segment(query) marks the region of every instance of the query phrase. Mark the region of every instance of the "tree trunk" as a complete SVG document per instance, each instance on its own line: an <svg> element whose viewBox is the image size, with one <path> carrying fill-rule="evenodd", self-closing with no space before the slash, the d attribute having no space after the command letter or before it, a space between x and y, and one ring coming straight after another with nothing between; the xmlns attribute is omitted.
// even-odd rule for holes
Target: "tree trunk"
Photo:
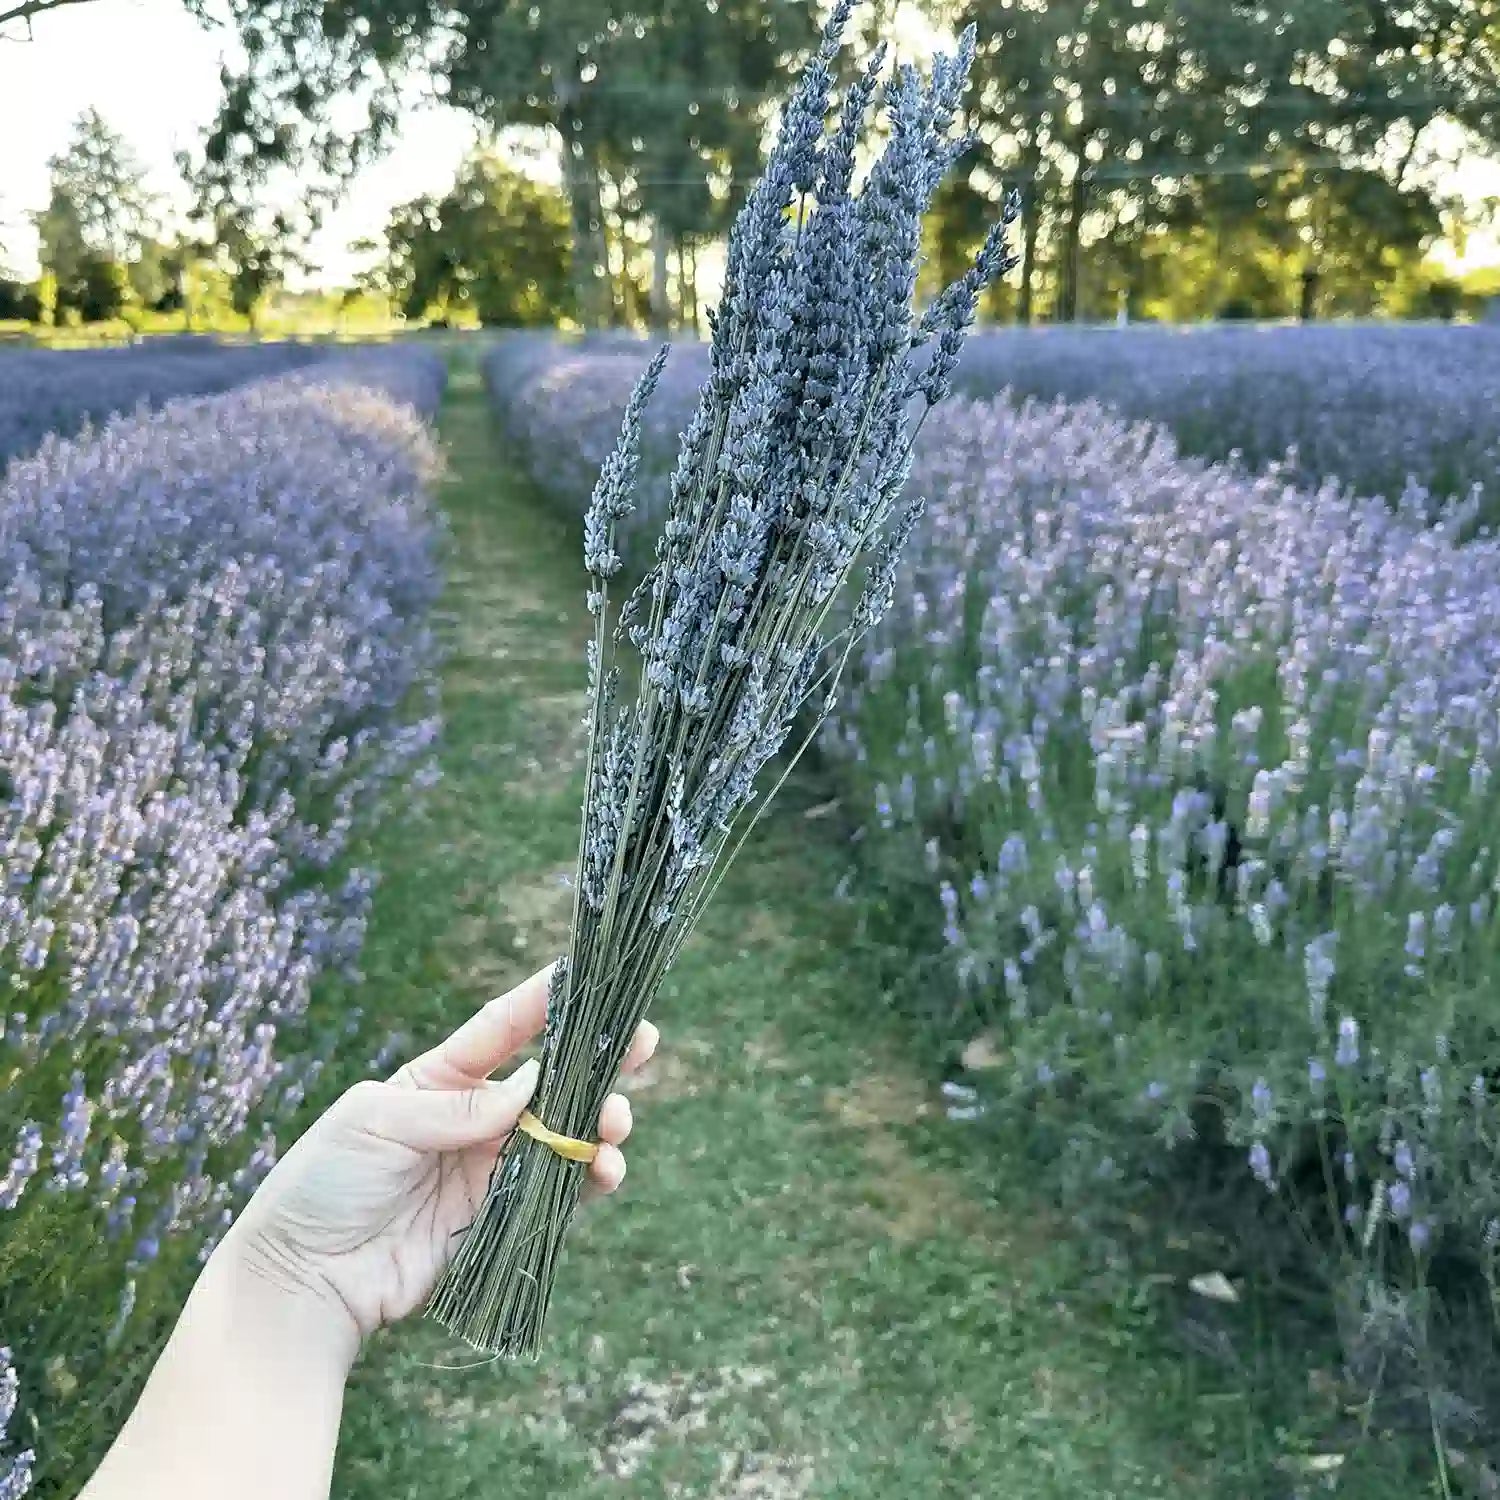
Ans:
<svg viewBox="0 0 1500 1500"><path fill-rule="evenodd" d="M1086 167L1081 151L1075 159L1075 170L1069 193L1068 210L1064 230L1062 277L1059 301L1059 321L1076 322L1080 311L1081 229L1087 200Z"/></svg>
<svg viewBox="0 0 1500 1500"><path fill-rule="evenodd" d="M617 327L622 321L622 297L624 293L623 278L626 267L624 249L623 223L617 218L615 226L611 226L609 210L604 205L601 189L599 222L601 236L604 297L604 326ZM617 237L621 244L622 276L617 281L614 262L614 245ZM612 229L617 229L618 233L611 233Z"/></svg>
<svg viewBox="0 0 1500 1500"><path fill-rule="evenodd" d="M699 302L697 278L697 264L696 241L688 241L688 286L687 290L689 321L695 337L701 336Z"/></svg>
<svg viewBox="0 0 1500 1500"><path fill-rule="evenodd" d="M1029 140L1021 158L1022 236L1020 276L1015 314L1017 324L1029 326L1035 319L1038 249L1040 234L1041 204L1040 178L1041 154L1035 140Z"/></svg>
<svg viewBox="0 0 1500 1500"><path fill-rule="evenodd" d="M1318 293L1321 276L1316 267L1310 264L1301 272L1301 287L1299 303L1299 320L1304 323L1315 321L1317 315Z"/></svg>
<svg viewBox="0 0 1500 1500"><path fill-rule="evenodd" d="M1029 326L1034 321L1035 293L1040 216L1040 203L1036 181L1034 177L1024 191L1021 272L1016 318L1019 324Z"/></svg>
<svg viewBox="0 0 1500 1500"><path fill-rule="evenodd" d="M667 331L672 325L672 313L669 291L669 266L670 238L660 218L654 218L652 224L652 243L653 269L650 305L650 321L653 328Z"/></svg>
<svg viewBox="0 0 1500 1500"><path fill-rule="evenodd" d="M603 214L598 163L588 146L582 120L570 108L573 86L566 83L559 88L561 110L562 172L569 202L572 233L572 268L577 317L586 330L604 327L609 306L606 249L603 232Z"/></svg>

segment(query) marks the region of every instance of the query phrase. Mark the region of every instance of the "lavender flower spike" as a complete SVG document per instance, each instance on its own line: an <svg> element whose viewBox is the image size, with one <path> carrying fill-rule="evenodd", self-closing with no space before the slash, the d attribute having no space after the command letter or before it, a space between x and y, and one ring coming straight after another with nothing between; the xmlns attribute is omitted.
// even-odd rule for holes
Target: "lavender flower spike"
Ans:
<svg viewBox="0 0 1500 1500"><path fill-rule="evenodd" d="M1016 212L1013 200L968 272L919 318L913 309L923 214L957 149L950 133L974 49L969 33L956 57L937 60L929 85L903 66L879 86L873 69L854 81L830 135L827 129L834 60L851 6L840 0L787 108L777 144L731 235L723 302L712 320L711 367L664 498L665 518L652 567L610 630L608 581L623 568L614 527L627 512L643 436L643 411L661 373L664 351L656 356L627 406L618 444L604 462L585 521L585 557L596 629L590 652L590 745L569 954L555 981L533 1111L557 1133L587 1136L642 1016L750 828L750 804L766 805L758 779L801 721L809 730L792 759L811 743L856 645L876 628L895 597L900 559L922 510L902 497L922 416L946 393L983 287L1011 264L1004 235ZM431 1315L478 1347L517 1355L537 1352L561 1245L583 1181L577 1166L523 1134L509 1145L476 1218L432 1299ZM856 145L877 94L885 106L889 136L858 194L851 188ZM616 648L628 642L641 654L636 702L612 708Z"/></svg>

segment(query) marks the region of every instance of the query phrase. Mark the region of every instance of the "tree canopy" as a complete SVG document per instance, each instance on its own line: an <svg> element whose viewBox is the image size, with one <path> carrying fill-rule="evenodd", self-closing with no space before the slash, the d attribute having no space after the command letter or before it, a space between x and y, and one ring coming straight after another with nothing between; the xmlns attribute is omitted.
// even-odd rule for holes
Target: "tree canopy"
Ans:
<svg viewBox="0 0 1500 1500"><path fill-rule="evenodd" d="M1028 318L1048 282L1058 317L1108 311L1108 299L1138 300L1150 284L1152 259L1163 243L1207 238L1255 258L1255 244L1277 250L1299 288L1291 307L1266 305L1263 312L1309 311L1305 290L1378 273L1392 255L1419 255L1438 233L1443 205L1436 189L1415 174L1441 120L1463 129L1482 145L1500 146L1500 6L1474 0L1285 0L966 0L952 18L976 23L982 42L971 121L987 149L971 180L993 202L996 175L1019 177L1029 200L1019 313ZM1098 246L1100 279L1090 290L1080 284L1085 245Z"/></svg>
<svg viewBox="0 0 1500 1500"><path fill-rule="evenodd" d="M1026 198L1019 279L991 294L990 313L1013 317L1196 316L1221 312L1308 316L1375 309L1409 284L1441 231L1463 226L1444 186L1444 154L1461 148L1500 149L1500 0L907 0L901 11L940 30L975 22L981 42L967 118L976 139L958 179L944 188L929 234L927 280L948 276L978 244L1010 185ZM550 142L562 195L533 194L471 162L458 194L418 200L392 223L402 302L431 284L430 306L500 282L500 260L476 249L477 223L515 237L515 257L545 289L558 266L551 213L566 205L568 295L538 294L582 323L696 321L698 250L722 235L758 165L767 123L822 16L814 0L244 0L225 0L243 58L223 73L221 112L187 168L201 223L217 231L216 253L247 295L275 284L341 184L382 150L406 104L426 96L466 109L491 132L526 130ZM122 241L141 242L140 185L119 139L95 115L54 165L54 196L38 223L62 283L88 254L128 260ZM0 27L13 30L66 0L0 1ZM296 216L250 207L293 174L299 186ZM507 319L531 317L511 288L492 307ZM460 211L459 197L476 194L484 210ZM463 272L439 273L443 253Z"/></svg>
<svg viewBox="0 0 1500 1500"><path fill-rule="evenodd" d="M490 150L474 155L461 169L451 191L439 196L424 196L396 208L387 229L385 257L373 281L408 318L470 316L489 326L547 326L575 314L570 259L568 206L561 193L531 179Z"/></svg>

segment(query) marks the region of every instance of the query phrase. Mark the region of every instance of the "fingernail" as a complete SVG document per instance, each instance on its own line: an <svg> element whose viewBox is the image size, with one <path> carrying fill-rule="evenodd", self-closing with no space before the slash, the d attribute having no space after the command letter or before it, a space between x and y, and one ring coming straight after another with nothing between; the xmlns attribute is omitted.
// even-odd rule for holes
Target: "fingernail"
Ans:
<svg viewBox="0 0 1500 1500"><path fill-rule="evenodd" d="M539 1073L539 1061L533 1058L522 1064L511 1076L511 1080L517 1088L523 1087L527 1090L528 1094L534 1090Z"/></svg>

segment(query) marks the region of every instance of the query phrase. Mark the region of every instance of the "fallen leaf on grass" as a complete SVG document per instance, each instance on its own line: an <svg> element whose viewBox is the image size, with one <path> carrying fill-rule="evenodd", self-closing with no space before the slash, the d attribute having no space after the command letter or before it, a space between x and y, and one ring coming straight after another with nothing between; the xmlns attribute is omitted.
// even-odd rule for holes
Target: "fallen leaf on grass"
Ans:
<svg viewBox="0 0 1500 1500"><path fill-rule="evenodd" d="M1007 1060L1007 1054L1000 1049L993 1034L983 1033L968 1042L961 1053L961 1060L964 1067L971 1071L985 1071L999 1067Z"/></svg>
<svg viewBox="0 0 1500 1500"><path fill-rule="evenodd" d="M1189 1281L1189 1288L1199 1296L1221 1303L1234 1304L1240 1300L1238 1291L1221 1271L1196 1274Z"/></svg>

